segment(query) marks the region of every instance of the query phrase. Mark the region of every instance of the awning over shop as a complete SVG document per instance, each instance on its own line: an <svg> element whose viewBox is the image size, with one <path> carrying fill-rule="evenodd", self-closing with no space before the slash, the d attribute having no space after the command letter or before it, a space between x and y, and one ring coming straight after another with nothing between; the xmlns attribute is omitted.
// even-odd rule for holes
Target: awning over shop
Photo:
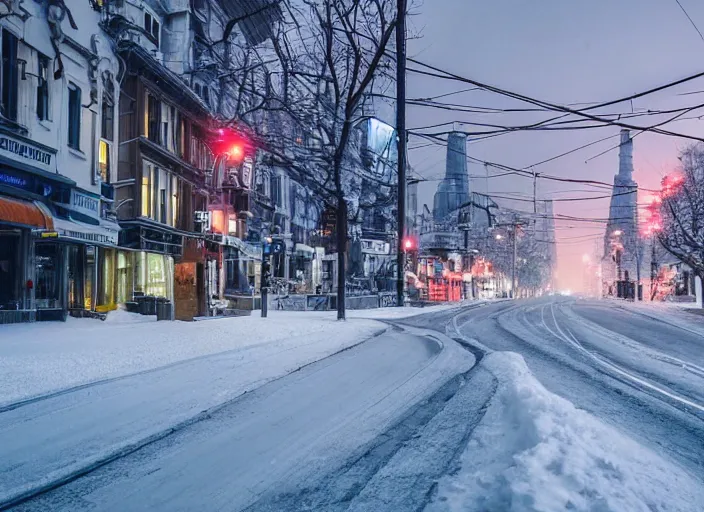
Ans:
<svg viewBox="0 0 704 512"><path fill-rule="evenodd" d="M0 223L9 223L15 225L41 229L50 230L54 229L51 213L40 203L6 197L0 197Z"/></svg>
<svg viewBox="0 0 704 512"><path fill-rule="evenodd" d="M54 218L54 229L58 235L58 239L64 239L98 245L116 246L118 243L119 226L115 223L105 221L101 221L100 225L93 225L71 220L59 218Z"/></svg>

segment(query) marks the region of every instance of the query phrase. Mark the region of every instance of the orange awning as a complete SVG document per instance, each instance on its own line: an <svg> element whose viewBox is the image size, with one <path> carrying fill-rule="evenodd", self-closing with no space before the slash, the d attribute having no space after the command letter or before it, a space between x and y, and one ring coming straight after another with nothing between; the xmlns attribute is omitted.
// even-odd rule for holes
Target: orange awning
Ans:
<svg viewBox="0 0 704 512"><path fill-rule="evenodd" d="M0 223L8 223L16 225L48 230L54 230L52 218L49 212L44 208L33 202L1 196L0 197Z"/></svg>

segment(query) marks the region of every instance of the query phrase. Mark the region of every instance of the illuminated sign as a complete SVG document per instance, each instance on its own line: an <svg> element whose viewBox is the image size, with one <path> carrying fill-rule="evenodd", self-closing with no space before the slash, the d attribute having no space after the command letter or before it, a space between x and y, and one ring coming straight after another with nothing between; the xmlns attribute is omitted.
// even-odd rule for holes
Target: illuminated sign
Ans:
<svg viewBox="0 0 704 512"><path fill-rule="evenodd" d="M42 232L40 235L41 238L56 238L58 237L58 233L56 232Z"/></svg>
<svg viewBox="0 0 704 512"><path fill-rule="evenodd" d="M6 184L15 187L22 188L26 188L28 184L28 180L18 177L3 173L0 173L0 183Z"/></svg>

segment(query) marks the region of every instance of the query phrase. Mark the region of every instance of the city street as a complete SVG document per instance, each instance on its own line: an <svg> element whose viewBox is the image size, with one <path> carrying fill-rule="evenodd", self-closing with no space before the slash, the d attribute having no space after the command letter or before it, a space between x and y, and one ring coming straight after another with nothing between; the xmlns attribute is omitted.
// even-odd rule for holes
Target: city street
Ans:
<svg viewBox="0 0 704 512"><path fill-rule="evenodd" d="M704 339L685 315L675 313L667 324L622 303L554 297L523 301L504 301L425 311L410 318L396 318L392 309L368 314L388 323L385 331L363 341L340 346L336 354L319 353L297 370L289 368L274 379L265 375L286 343L222 352L47 395L1 408L0 429L3 439L1 461L3 508L34 510L501 510L520 500L574 499L585 492L600 494L610 510L637 510L645 502L661 511L704 498ZM519 489L520 481L552 481L556 489ZM314 324L324 317L317 313L302 313ZM510 468L515 481L510 486L502 475ZM559 449L546 455L539 453L554 442ZM375 320L358 321L370 332ZM243 370L250 385L241 390ZM293 351L310 350L294 342Z"/></svg>

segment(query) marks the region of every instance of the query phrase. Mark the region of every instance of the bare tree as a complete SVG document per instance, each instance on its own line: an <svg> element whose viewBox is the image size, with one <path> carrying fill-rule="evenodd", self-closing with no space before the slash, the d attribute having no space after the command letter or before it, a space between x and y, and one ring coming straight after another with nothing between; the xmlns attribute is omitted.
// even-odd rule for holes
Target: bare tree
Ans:
<svg viewBox="0 0 704 512"><path fill-rule="evenodd" d="M661 224L655 227L660 243L667 251L692 268L696 276L704 279L704 145L696 144L683 149L679 158L681 165L677 172L664 178L662 183L660 212L661 218L654 221Z"/></svg>
<svg viewBox="0 0 704 512"><path fill-rule="evenodd" d="M287 3L288 17L267 46L242 50L238 64L228 78L240 92L234 120L243 121L253 128L271 164L285 167L295 179L318 195L323 202L336 209L337 293L337 319L345 319L346 252L347 246L349 201L364 174L361 150L355 128L361 121L369 117L374 92L387 87L391 80L389 70L391 64L388 51L396 22L395 2L391 0L295 0Z"/></svg>

